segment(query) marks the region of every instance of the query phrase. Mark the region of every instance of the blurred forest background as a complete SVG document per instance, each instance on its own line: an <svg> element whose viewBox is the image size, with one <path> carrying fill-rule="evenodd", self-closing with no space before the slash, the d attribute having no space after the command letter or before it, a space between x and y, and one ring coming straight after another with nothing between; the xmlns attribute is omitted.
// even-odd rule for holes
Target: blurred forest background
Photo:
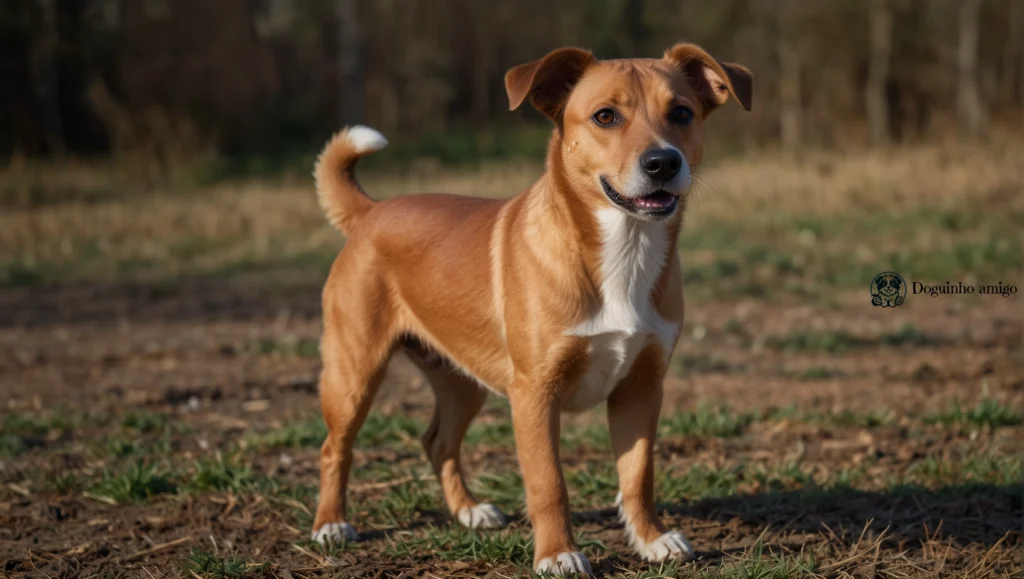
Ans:
<svg viewBox="0 0 1024 579"><path fill-rule="evenodd" d="M152 566L158 575L334 577L352 568L366 576L519 576L530 560L529 528L519 515L508 532L479 534L446 524L441 493L416 440L432 416L432 391L409 360L396 356L354 452L351 519L368 540L325 549L308 541L324 425L317 403L324 281L346 238L328 224L313 192L313 158L342 124L365 123L384 131L391 145L359 163L359 181L374 200L428 191L508 199L542 176L550 123L527 106L510 113L502 79L507 70L565 44L590 48L599 58L658 57L677 41L696 42L720 59L749 65L756 77L752 113L731 102L706 123L707 155L697 168L678 245L688 309L664 388L656 485L666 523L688 533L701 558L683 567L647 568L632 556L622 533L601 516L618 488L603 407L564 420L566 482L581 520L581 543L601 576L638 577L1022 577L1021 488L1024 454L1024 195L1024 0L0 0L0 562L0 574L68 577ZM462 452L473 489L509 513L521 512L523 491L506 404L485 407ZM911 292L898 309L871 306L870 281L886 270L901 274ZM965 295L911 293L920 283L1003 288Z"/></svg>
<svg viewBox="0 0 1024 579"><path fill-rule="evenodd" d="M691 286L746 296L822 294L817 288L860 287L881 270L934 281L969 275L999 281L1021 271L1024 223L1024 0L515 0L3 0L0 4L0 61L4 82L0 97L0 287L217 276L287 267L302 270L316 288L343 240L326 223L312 193L312 160L329 136L344 124L365 123L384 131L391 146L361 162L359 176L374 199L427 191L507 198L527 188L541 172L550 123L529 106L510 113L502 78L507 70L565 44L587 47L601 58L658 56L679 40L700 43L719 59L747 64L756 75L752 113L730 103L709 121L707 160L682 239Z"/></svg>
<svg viewBox="0 0 1024 579"><path fill-rule="evenodd" d="M305 163L329 134L344 123L361 122L377 127L392 139L391 158L425 157L444 163L542 153L547 124L533 111L508 112L502 81L505 70L565 44L591 48L600 58L657 56L676 41L698 42L720 59L745 63L756 73L753 114L724 113L716 123L716 141L736 149L770 146L848 150L873 145L984 137L995 131L1018 131L1024 122L1024 2L1017 0L588 0L490 2L458 0L6 0L0 4L0 62L5 88L0 94L0 154L16 163L32 158L105 157L150 177L202 166L209 177L277 170L288 164Z"/></svg>

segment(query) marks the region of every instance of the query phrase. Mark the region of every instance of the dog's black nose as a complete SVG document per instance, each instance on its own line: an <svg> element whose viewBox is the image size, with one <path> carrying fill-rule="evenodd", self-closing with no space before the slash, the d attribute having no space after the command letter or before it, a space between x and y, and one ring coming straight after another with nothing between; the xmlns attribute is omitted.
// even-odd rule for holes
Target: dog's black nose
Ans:
<svg viewBox="0 0 1024 579"><path fill-rule="evenodd" d="M651 149L642 154L640 158L640 164L645 173L653 179L664 182L669 180L676 176L681 168L683 161L682 155L675 149L665 148L667 149Z"/></svg>

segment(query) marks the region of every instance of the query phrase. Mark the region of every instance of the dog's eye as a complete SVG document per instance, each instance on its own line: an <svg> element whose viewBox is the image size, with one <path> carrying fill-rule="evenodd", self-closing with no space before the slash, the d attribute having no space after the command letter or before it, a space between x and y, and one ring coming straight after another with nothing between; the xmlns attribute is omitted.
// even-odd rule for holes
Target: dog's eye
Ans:
<svg viewBox="0 0 1024 579"><path fill-rule="evenodd" d="M670 120L674 123L684 125L688 125L693 120L694 116L692 110L684 106L675 106L670 113Z"/></svg>
<svg viewBox="0 0 1024 579"><path fill-rule="evenodd" d="M600 125L609 125L615 122L616 118L614 111L609 108L598 110L593 116L594 121Z"/></svg>

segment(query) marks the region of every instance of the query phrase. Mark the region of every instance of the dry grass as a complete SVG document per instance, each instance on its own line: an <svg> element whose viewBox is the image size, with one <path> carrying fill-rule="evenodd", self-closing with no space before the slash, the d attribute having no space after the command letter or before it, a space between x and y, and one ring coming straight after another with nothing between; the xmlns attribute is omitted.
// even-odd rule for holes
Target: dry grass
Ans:
<svg viewBox="0 0 1024 579"><path fill-rule="evenodd" d="M809 153L798 157L768 153L707 164L699 170L695 197L691 200L683 242L692 265L711 267L710 275L722 274L716 264L726 256L733 262L770 260L763 248L773 248L786 254L796 267L827 268L827 261L851 254L867 271L892 260L886 251L902 248L929 255L938 249L964 262L974 253L996 258L990 270L1001 271L1019 255L1024 214L1024 167L1019 162L1024 145L1014 140L985 147L925 147L856 154ZM132 185L113 172L72 165L68 167L14 167L0 175L0 191L11 197L28 188L62 191L48 197L56 200L27 208L12 203L0 216L0 281L21 282L158 278L265 267L315 264L320 270L343 243L341 237L325 224L307 179L274 186L264 183L236 183L183 190ZM381 173L363 175L364 186L376 199L423 191L506 197L525 189L542 171L541 165L489 165L475 171L417 170L407 174ZM940 274L957 269L985 275L985 268L939 263L926 268L928 273ZM751 277L739 285L764 284L773 271L758 273L754 262ZM741 252L758 246L755 257ZM736 264L724 263L726 277Z"/></svg>
<svg viewBox="0 0 1024 579"><path fill-rule="evenodd" d="M738 216L796 215L822 217L853 213L886 214L912 210L921 206L952 209L1001 193L1024 190L1024 168L1019 161L1024 152L1024 142L1008 141L981 148L974 146L928 146L843 154L825 153L809 153L798 157L774 154L753 156L722 163L710 163L701 173L708 202L701 201L700 218L734 219ZM1017 209L1024 207L1024 201L1018 197L1014 202Z"/></svg>
<svg viewBox="0 0 1024 579"><path fill-rule="evenodd" d="M0 432L0 572L77 577L120 568L128 576L441 576L528 576L529 540L506 405L489 406L469 434L464 457L480 494L519 517L508 532L471 533L451 524L416 439L431 415L432 394L408 362L392 363L376 411L359 434L352 514L366 541L328 551L308 543L323 423L316 414L320 291L326 265L344 240L324 222L308 181L153 188L82 166L60 171L22 166L0 174L0 299L6 323L0 329L0 390L7 399ZM688 310L674 376L668 378L658 457L658 496L666 525L684 530L701 552L700 561L680 566L647 566L632 556L609 508L617 487L600 410L566 419L563 459L580 532L599 576L644 579L664 577L1016 577L1023 567L1019 526L1024 366L1020 296L956 302L919 296L894 312L868 306L865 289L873 273L893 267L910 278L1023 282L1024 178L1019 144L1003 143L986 149L926 147L881 153L784 155L766 153L705 166L681 242L688 294L711 292ZM542 167L495 165L473 172L416 170L409 174L365 174L364 185L377 198L425 190L506 197L530 185ZM175 280L177 276L273 268L247 285L233 279ZM266 286L299 273L305 281L287 296L274 295ZM28 207L3 195L36 187L45 201ZM143 291L124 280L166 278L168 291Z"/></svg>

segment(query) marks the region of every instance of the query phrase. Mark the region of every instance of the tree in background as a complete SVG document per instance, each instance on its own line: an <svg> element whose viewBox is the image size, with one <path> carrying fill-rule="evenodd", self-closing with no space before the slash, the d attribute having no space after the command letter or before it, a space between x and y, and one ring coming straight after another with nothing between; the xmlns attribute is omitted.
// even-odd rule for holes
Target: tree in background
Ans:
<svg viewBox="0 0 1024 579"><path fill-rule="evenodd" d="M887 89L892 48L892 18L890 0L870 0L869 11L868 54L868 69L864 96L868 125L869 142L876 146L888 144L890 136L889 105L887 95Z"/></svg>
<svg viewBox="0 0 1024 579"><path fill-rule="evenodd" d="M957 109L964 122L967 136L974 138L983 136L987 128L987 115L982 99L979 83L978 57L979 41L979 23L982 0L960 0L958 19L957 68Z"/></svg>
<svg viewBox="0 0 1024 579"><path fill-rule="evenodd" d="M57 59L57 53L59 38L55 0L38 0L40 23L32 56L36 98L39 105L42 129L50 154L60 157L64 155L66 149L60 102L60 86Z"/></svg>
<svg viewBox="0 0 1024 579"><path fill-rule="evenodd" d="M363 55L358 4L357 0L337 0L338 59L340 80L341 104L340 118L341 124L358 124L364 121L364 98Z"/></svg>
<svg viewBox="0 0 1024 579"><path fill-rule="evenodd" d="M0 95L0 148L5 155L103 154L132 152L153 157L158 170L168 170L190 155L265 156L304 154L343 123L364 122L378 127L397 141L452 139L452 135L500 134L543 118L527 110L508 112L501 80L506 69L564 45L585 46L603 58L659 55L680 39L702 44L715 56L748 64L757 77L754 111L742 115L728 107L716 115L716 140L740 142L748 146L845 147L984 135L999 127L1019 128L1024 121L1024 3L1020 0L725 0L699 3L674 0L524 0L488 4L466 0L9 0L0 4L0 66L12 81ZM955 115L962 123L932 122Z"/></svg>

